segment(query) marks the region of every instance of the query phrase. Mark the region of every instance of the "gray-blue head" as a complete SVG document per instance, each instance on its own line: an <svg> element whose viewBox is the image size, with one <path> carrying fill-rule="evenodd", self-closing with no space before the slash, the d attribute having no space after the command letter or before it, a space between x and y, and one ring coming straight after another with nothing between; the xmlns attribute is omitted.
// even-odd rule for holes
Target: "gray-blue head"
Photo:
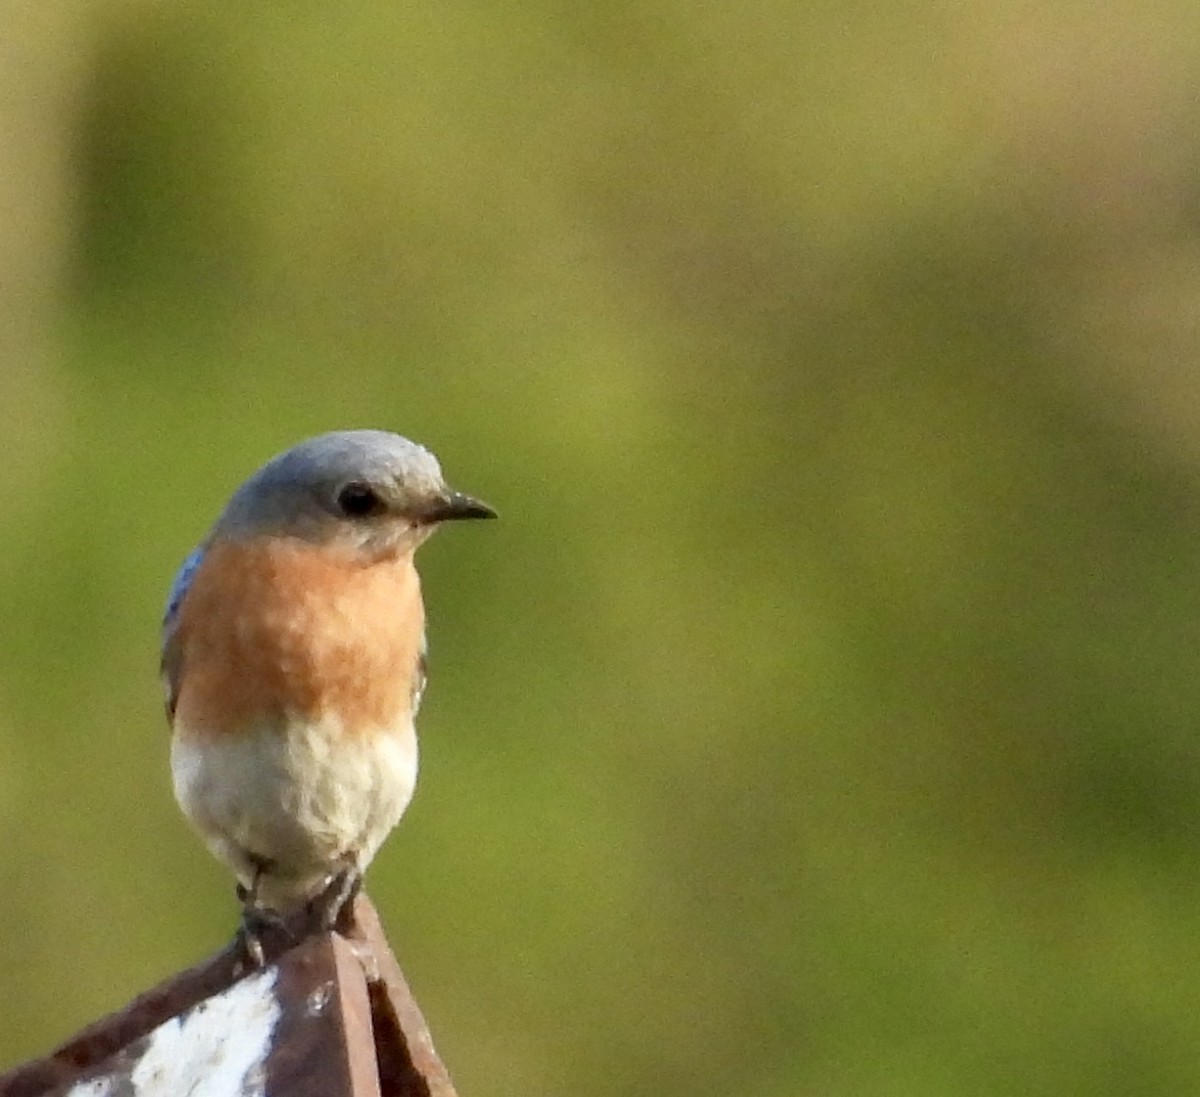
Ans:
<svg viewBox="0 0 1200 1097"><path fill-rule="evenodd" d="M382 551L416 548L442 521L496 517L495 512L478 500L448 488L437 460L427 449L399 435L379 430L335 431L313 437L276 456L257 471L235 492L213 530L217 536L244 537L268 534L294 537L313 542Z"/></svg>

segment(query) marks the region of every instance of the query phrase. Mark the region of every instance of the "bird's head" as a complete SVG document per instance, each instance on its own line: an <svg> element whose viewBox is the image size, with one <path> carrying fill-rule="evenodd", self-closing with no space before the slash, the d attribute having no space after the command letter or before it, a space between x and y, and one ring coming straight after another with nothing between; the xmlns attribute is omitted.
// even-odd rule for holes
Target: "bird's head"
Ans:
<svg viewBox="0 0 1200 1097"><path fill-rule="evenodd" d="M374 430L331 432L311 438L276 456L250 477L233 495L213 532L234 538L267 535L292 537L324 546L386 557L414 549L444 521L496 517L485 503L447 487L437 459L425 448L397 434Z"/></svg>

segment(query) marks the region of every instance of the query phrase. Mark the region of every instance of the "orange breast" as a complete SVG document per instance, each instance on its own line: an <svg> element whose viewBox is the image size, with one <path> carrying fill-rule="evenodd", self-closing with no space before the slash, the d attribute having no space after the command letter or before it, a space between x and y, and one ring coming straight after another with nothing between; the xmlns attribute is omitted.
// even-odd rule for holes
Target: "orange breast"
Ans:
<svg viewBox="0 0 1200 1097"><path fill-rule="evenodd" d="M181 660L175 722L193 734L221 735L292 717L315 719L327 714L340 716L349 732L365 733L402 723L410 713L413 675L422 642L424 619L418 578L410 553L399 558L370 562L301 542L267 539L218 543L208 549L180 610L177 636Z"/></svg>

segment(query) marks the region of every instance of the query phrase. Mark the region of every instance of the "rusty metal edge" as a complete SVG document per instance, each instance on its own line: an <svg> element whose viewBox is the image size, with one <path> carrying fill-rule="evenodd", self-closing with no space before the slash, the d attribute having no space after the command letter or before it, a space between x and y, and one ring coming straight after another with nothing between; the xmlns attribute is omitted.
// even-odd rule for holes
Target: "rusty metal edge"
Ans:
<svg viewBox="0 0 1200 1097"><path fill-rule="evenodd" d="M278 959L275 994L282 1007L267 1065L265 1092L300 1097L381 1097L371 1018L369 996L363 971L351 948L342 938L329 934L304 941Z"/></svg>
<svg viewBox="0 0 1200 1097"><path fill-rule="evenodd" d="M231 947L180 973L140 995L123 1008L88 1025L45 1057L22 1064L0 1076L0 1097L33 1097L71 1082L172 1017L230 986L234 980L238 953Z"/></svg>
<svg viewBox="0 0 1200 1097"><path fill-rule="evenodd" d="M341 997L339 1014L343 1025L343 1036L349 1058L351 1092L358 1097L381 1097L380 1069L377 1056L370 996L363 969L352 946L339 936L329 935L336 969L336 983Z"/></svg>
<svg viewBox="0 0 1200 1097"><path fill-rule="evenodd" d="M384 933L377 910L365 894L360 894L355 901L347 936L362 964L371 998L376 1047L384 1097L458 1097L447 1070L435 1049L431 1033Z"/></svg>
<svg viewBox="0 0 1200 1097"><path fill-rule="evenodd" d="M350 946L331 933L343 995L360 978L365 979L365 1005L354 990L342 1003L348 1017L360 1018L365 1009L370 1023L355 1029L373 1034L374 1058L355 1056L355 1062L375 1062L379 1076L363 1093L381 1092L386 1097L458 1097L444 1065L436 1053L429 1029L388 943L376 910L366 894L359 894L342 931ZM38 1097L95 1071L103 1062L171 1018L231 986L239 977L240 948L234 945L168 979L134 999L128 1005L85 1027L45 1057L23 1063L0 1075L0 1097ZM268 963L276 961L290 946L283 935L265 942ZM355 979L343 978L352 955Z"/></svg>

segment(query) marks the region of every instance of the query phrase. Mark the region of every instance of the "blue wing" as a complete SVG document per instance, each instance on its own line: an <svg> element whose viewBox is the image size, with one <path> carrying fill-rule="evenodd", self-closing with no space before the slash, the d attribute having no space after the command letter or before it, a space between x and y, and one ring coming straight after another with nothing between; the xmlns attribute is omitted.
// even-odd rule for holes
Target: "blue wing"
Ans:
<svg viewBox="0 0 1200 1097"><path fill-rule="evenodd" d="M177 572L171 585L165 607L162 626L164 642L173 630L179 610L195 573L203 559L206 546L202 545L194 549L187 557Z"/></svg>
<svg viewBox="0 0 1200 1097"><path fill-rule="evenodd" d="M194 577L204 557L205 546L201 545L191 552L180 567L169 590L162 625L162 644L161 671L166 701L168 720L173 717L177 695L181 660L178 645L175 641L175 633L179 612Z"/></svg>

